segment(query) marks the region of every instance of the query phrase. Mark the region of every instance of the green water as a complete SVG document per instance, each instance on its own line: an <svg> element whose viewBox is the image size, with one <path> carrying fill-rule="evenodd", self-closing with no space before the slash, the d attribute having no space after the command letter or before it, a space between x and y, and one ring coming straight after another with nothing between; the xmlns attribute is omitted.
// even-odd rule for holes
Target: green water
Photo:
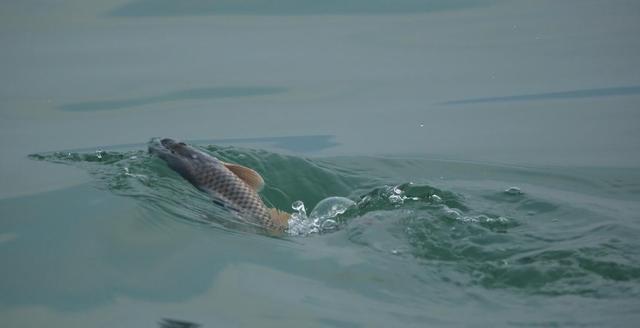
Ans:
<svg viewBox="0 0 640 328"><path fill-rule="evenodd" d="M635 327L640 317L640 128L640 2L633 0L346 0L342 1L282 0L4 0L0 6L0 327L259 327L572 327ZM280 238L261 235L233 222L234 218L145 151L151 137L169 137L190 142L223 159L256 168L268 182L261 195L269 205L293 212L292 204L302 200L310 216L315 205L330 197L346 197L357 204L319 228L303 224Z"/></svg>
<svg viewBox="0 0 640 328"><path fill-rule="evenodd" d="M262 174L267 185L261 194L270 205L291 211L293 201L302 200L309 209L327 196L346 196L357 204L336 218L340 226L336 231L300 236L266 237L227 227L223 221L233 218L160 161L144 151L61 152L31 155L33 159L70 165L89 172L94 182L54 192L0 203L0 210L8 215L1 228L9 232L0 253L5 263L1 281L4 306L12 306L7 318L18 322L22 311L37 311L43 318L72 325L113 324L148 326L166 317L211 326L224 325L383 326L465 325L562 326L628 326L636 316L640 286L639 200L640 170L578 170L514 167L419 158L364 157L334 157L315 159L236 147L203 146L205 150L222 159L253 167ZM99 312L107 312L113 321L100 321ZM45 306L49 310L32 308L33 303Z"/></svg>

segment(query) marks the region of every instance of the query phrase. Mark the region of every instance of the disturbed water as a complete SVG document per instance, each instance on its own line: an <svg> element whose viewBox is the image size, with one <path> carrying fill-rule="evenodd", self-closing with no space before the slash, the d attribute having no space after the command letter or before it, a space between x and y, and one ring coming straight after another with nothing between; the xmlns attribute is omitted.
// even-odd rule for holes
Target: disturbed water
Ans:
<svg viewBox="0 0 640 328"><path fill-rule="evenodd" d="M295 324L344 327L381 326L467 325L473 316L473 325L552 326L628 326L637 315L640 292L640 228L637 217L640 210L640 171L619 169L605 170L519 167L421 158L385 157L342 157L308 158L261 150L203 144L202 149L223 160L253 167L263 175L266 185L261 194L267 204L299 214L301 201L309 211L327 197L345 197L353 201L352 205L329 198L340 210L321 209L311 216L335 223L292 227L287 235L275 238L242 231L242 226L228 225L234 217L143 149L126 151L57 152L30 155L32 159L69 165L88 172L94 182L17 201L0 201L0 211L11 215L2 223L3 241L0 256L6 260L1 280L4 306L37 303L53 308L40 313L49 320L76 324L99 318L107 310L128 325L178 324L171 319L210 327L225 323L269 326ZM143 309L136 318L121 317L129 306ZM60 318L53 310L74 313ZM41 221L42 216L58 217L55 221ZM20 316L20 306L8 318Z"/></svg>
<svg viewBox="0 0 640 328"><path fill-rule="evenodd" d="M0 327L445 327L567 327L635 327L640 319L640 41L640 2L633 0L547 0L525 1L481 0L211 0L0 0ZM294 214L286 234L275 237L254 232L147 152L145 142L155 136L183 139L222 159L257 169L268 183L260 195L268 205Z"/></svg>

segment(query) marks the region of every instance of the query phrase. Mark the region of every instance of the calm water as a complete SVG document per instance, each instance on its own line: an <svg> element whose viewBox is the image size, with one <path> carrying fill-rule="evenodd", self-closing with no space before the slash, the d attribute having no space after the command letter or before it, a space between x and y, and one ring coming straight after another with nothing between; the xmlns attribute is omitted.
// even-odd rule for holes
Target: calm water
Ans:
<svg viewBox="0 0 640 328"><path fill-rule="evenodd" d="M0 161L0 319L2 327L283 327L553 326L633 327L640 318L640 40L640 4L636 1L361 1L205 1L201 0L59 1L9 1L0 3L0 142L3 152ZM322 232L272 238L231 226L226 213L146 151L146 142L155 135L184 139L225 160L250 166L262 174L267 184L261 195L269 205L290 211L294 201L303 201L308 213L323 199L339 195L356 202Z"/></svg>

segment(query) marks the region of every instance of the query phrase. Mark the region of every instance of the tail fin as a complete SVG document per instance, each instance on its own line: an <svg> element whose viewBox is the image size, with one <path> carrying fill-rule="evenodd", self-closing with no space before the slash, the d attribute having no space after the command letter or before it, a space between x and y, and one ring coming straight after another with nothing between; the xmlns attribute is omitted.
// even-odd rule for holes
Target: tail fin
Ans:
<svg viewBox="0 0 640 328"><path fill-rule="evenodd" d="M291 216L290 214L275 208L268 208L269 215L276 225L282 227L284 231L288 226L288 220L289 220Z"/></svg>

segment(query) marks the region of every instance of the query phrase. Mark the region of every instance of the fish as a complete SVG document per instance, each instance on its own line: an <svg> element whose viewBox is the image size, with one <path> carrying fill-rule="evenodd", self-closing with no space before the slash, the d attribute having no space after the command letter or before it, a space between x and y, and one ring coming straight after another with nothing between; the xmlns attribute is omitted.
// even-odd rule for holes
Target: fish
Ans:
<svg viewBox="0 0 640 328"><path fill-rule="evenodd" d="M264 180L255 170L238 164L226 163L211 155L185 143L168 138L152 138L148 145L149 153L162 159L168 166L201 191L207 193L214 202L232 211L243 221L251 225L258 226L265 230L268 234L279 235L284 233L288 227L289 213L273 208L268 208L264 203L258 193L264 187Z"/></svg>

